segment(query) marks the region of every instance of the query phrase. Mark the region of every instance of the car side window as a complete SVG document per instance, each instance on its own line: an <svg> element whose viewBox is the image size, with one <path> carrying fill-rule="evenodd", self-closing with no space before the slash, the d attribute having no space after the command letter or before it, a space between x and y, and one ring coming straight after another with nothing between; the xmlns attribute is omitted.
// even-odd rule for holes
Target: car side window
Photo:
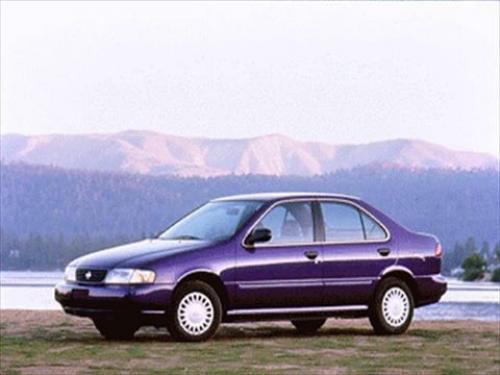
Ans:
<svg viewBox="0 0 500 375"><path fill-rule="evenodd" d="M265 216L256 227L270 229L273 237L265 244L281 244L312 243L314 239L313 232L313 224L311 204L308 202L291 202L277 205L269 212Z"/></svg>
<svg viewBox="0 0 500 375"><path fill-rule="evenodd" d="M321 207L325 231L325 241L330 242L347 242L351 241L356 242L365 240L362 221L360 213L358 209L348 204L336 202L322 202Z"/></svg>
<svg viewBox="0 0 500 375"><path fill-rule="evenodd" d="M381 240L386 239L387 235L384 229L372 218L368 215L363 212L361 213L363 224L365 231L366 240Z"/></svg>

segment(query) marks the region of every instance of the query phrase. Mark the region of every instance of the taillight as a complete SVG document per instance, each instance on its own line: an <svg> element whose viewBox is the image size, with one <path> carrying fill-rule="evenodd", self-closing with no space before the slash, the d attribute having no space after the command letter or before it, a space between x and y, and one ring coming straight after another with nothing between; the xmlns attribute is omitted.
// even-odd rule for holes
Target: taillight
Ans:
<svg viewBox="0 0 500 375"><path fill-rule="evenodd" d="M442 255L442 247L440 243L438 241L435 246L434 253L435 256L437 257L441 257Z"/></svg>

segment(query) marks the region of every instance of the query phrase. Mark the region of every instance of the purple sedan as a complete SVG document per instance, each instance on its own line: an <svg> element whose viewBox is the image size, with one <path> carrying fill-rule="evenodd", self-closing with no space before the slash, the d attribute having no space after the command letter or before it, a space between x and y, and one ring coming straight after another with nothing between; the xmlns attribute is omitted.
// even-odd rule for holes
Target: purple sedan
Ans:
<svg viewBox="0 0 500 375"><path fill-rule="evenodd" d="M64 282L56 286L55 297L67 313L91 318L102 335L109 339L130 339L141 326L166 327L174 339L186 341L202 341L214 336L221 322L279 319L289 319L300 333L313 333L322 327L328 317L368 317L375 331L380 334L399 334L405 332L411 323L414 308L437 302L446 290L446 282L440 274L442 250L439 241L432 235L412 232L398 224L381 212L358 198L334 194L312 193L262 193L227 197L211 200L176 222L156 238L116 247L87 255L72 261L66 268Z"/></svg>

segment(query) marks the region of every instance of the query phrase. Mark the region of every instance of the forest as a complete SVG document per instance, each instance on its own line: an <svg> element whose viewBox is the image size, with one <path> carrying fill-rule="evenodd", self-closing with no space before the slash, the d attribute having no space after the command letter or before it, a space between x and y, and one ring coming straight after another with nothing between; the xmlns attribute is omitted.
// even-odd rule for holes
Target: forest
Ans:
<svg viewBox="0 0 500 375"><path fill-rule="evenodd" d="M484 248L493 249L499 242L500 215L499 210L499 170L421 170L365 167L310 177L245 175L234 175L208 178L194 177L185 178L97 172L20 164L2 164L0 170L0 183L1 193L0 210L1 234L0 251L2 269L59 269L76 256L112 245L151 236L168 226L175 219L211 198L240 193L270 191L302 191L335 192L358 196L376 206L397 221L411 229L436 234L444 245L446 271L459 266L465 255L454 253L471 237Z"/></svg>

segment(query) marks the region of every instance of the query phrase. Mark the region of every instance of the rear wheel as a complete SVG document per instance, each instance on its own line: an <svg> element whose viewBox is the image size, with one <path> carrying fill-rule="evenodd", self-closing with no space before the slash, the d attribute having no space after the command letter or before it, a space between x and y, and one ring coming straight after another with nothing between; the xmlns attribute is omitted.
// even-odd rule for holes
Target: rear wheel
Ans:
<svg viewBox="0 0 500 375"><path fill-rule="evenodd" d="M373 302L370 308L369 318L372 326L377 334L400 334L405 332L408 328L412 320L414 307L414 302L412 294L408 286L404 282L397 278L389 277L386 279L382 280L380 285L377 289Z"/></svg>
<svg viewBox="0 0 500 375"><path fill-rule="evenodd" d="M295 327L300 334L312 334L316 332L323 326L326 321L326 319L322 319L300 320L292 320L291 322Z"/></svg>
<svg viewBox="0 0 500 375"><path fill-rule="evenodd" d="M189 281L179 287L174 296L173 307L167 318L167 328L173 338L179 341L190 341L194 342L207 340L215 334L220 324L222 316L222 305L219 297L213 288L207 283L200 281Z"/></svg>
<svg viewBox="0 0 500 375"><path fill-rule="evenodd" d="M117 318L109 319L99 318L97 319L93 319L94 324L97 329L104 338L108 340L123 340L132 339L134 335L140 327L136 321L130 319L122 318Z"/></svg>

